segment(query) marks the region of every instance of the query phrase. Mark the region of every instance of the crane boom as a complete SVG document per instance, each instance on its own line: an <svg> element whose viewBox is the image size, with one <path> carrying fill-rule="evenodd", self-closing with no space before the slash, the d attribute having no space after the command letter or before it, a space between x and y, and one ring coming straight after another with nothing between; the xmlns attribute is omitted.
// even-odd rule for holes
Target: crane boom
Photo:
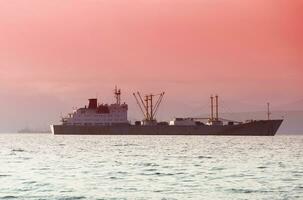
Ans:
<svg viewBox="0 0 303 200"><path fill-rule="evenodd" d="M143 114L145 119L143 120L147 121L151 121L155 122L156 121L155 117L159 109L159 107L163 99L163 97L165 93L163 92L159 94L155 95L152 94L143 96L146 97L143 99L139 91L138 93L133 93L133 94L140 109ZM155 104L153 104L154 100L154 97L157 97L155 96L159 96Z"/></svg>
<svg viewBox="0 0 303 200"><path fill-rule="evenodd" d="M139 107L141 111L145 118L147 117L145 114L145 113L142 107L140 102L137 97L135 93L133 93L133 97L134 96Z"/></svg>
<svg viewBox="0 0 303 200"><path fill-rule="evenodd" d="M144 102L142 97L141 96L141 95L138 91L137 94L141 102L143 107L144 107L145 111L147 111L147 107Z"/></svg>
<svg viewBox="0 0 303 200"><path fill-rule="evenodd" d="M165 93L164 92L160 94L158 95L160 95L155 105L154 111L153 115L155 116L157 113L160 105L163 99L163 97Z"/></svg>

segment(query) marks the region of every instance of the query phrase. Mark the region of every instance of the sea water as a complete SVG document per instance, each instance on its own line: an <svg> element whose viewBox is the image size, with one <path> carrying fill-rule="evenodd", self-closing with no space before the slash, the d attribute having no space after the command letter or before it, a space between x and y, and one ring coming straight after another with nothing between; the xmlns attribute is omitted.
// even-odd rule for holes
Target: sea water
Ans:
<svg viewBox="0 0 303 200"><path fill-rule="evenodd" d="M165 200L176 199L276 199L303 199L303 136L247 137L197 136L56 136L44 134L30 134L26 135L10 134L0 134L0 199L119 199L161 199Z"/></svg>

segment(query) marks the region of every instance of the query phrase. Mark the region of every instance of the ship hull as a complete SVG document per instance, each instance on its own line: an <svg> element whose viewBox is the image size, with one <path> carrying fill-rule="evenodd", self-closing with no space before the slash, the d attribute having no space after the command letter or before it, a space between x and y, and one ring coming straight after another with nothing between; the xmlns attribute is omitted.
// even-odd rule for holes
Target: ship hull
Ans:
<svg viewBox="0 0 303 200"><path fill-rule="evenodd" d="M282 123L283 120L261 120L235 125L213 126L202 125L198 126L165 126L161 125L153 126L146 126L124 125L101 126L89 125L85 126L83 125L73 126L75 125L52 125L51 128L53 134L56 135L210 135L233 136L274 136Z"/></svg>

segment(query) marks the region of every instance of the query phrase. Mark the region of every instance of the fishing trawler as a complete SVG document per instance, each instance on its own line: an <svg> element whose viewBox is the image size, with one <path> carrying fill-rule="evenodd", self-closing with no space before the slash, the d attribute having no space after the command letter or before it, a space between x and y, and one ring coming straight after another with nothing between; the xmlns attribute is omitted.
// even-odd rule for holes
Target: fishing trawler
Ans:
<svg viewBox="0 0 303 200"><path fill-rule="evenodd" d="M219 118L219 99L217 95L215 97L211 96L211 112L210 117L204 118L175 118L169 122L158 122L156 116L165 93L163 92L156 95L152 94L146 95L142 98L142 95L138 92L133 94L140 110L144 116L143 120L132 123L128 120L128 105L125 103L121 103L121 90L116 87L114 91L116 102L112 104L99 104L97 98L89 99L89 105L75 110L66 117L63 117L60 125L51 125L51 130L53 134L58 135L210 135L233 136L274 136L281 125L283 121L282 119L272 120L269 117L270 114L268 109L268 120L252 120L241 122Z"/></svg>

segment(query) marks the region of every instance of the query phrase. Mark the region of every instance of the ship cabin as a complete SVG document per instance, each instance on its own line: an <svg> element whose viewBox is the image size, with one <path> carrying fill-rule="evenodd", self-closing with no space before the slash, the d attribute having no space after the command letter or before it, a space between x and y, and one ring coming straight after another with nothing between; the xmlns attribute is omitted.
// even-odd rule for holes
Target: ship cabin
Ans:
<svg viewBox="0 0 303 200"><path fill-rule="evenodd" d="M80 108L76 110L72 113L68 115L69 116L62 119L63 125L104 125L102 126L117 124L129 124L127 115L128 109L128 105L124 103L122 104L115 103L110 105L106 104L98 104L98 100L96 99L89 99L89 104L83 108Z"/></svg>

